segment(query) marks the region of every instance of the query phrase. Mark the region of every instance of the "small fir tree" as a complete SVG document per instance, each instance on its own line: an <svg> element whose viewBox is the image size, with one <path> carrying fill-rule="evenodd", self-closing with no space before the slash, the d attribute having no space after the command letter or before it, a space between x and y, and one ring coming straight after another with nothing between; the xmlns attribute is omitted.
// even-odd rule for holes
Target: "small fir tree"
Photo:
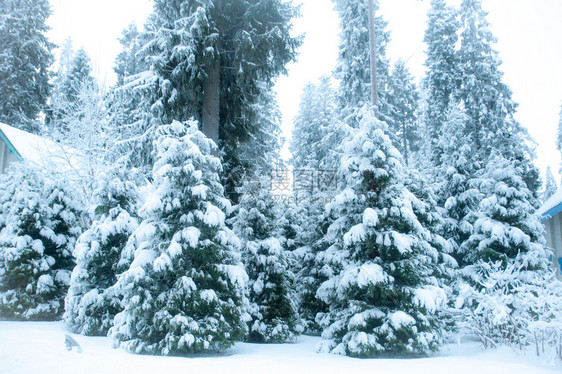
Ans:
<svg viewBox="0 0 562 374"><path fill-rule="evenodd" d="M65 300L65 312L63 319L72 331L86 335L106 335L113 322L115 315L122 310L121 303L121 296L114 287L117 282L117 277L126 270L128 263L122 260L122 252L134 230L139 226L136 216L136 204L139 199L139 195L135 183L131 181L131 173L113 169L104 176L100 177L100 185L95 193L97 203L94 209L95 218L90 228L83 233L79 238L74 251L76 266L72 273L69 290Z"/></svg>
<svg viewBox="0 0 562 374"><path fill-rule="evenodd" d="M446 294L438 282L440 252L430 244L431 234L420 222L417 215L425 204L408 190L400 179L402 172L402 157L384 133L384 125L372 117L371 112L364 112L360 127L345 144L340 172L346 183L345 188L328 207L337 217L328 230L328 240L332 245L323 253L324 261L332 273L317 291L317 296L329 306L329 312L316 318L325 326L321 350L358 357L372 357L388 355L422 355L436 350L440 346L442 325L438 312L446 301Z"/></svg>
<svg viewBox="0 0 562 374"><path fill-rule="evenodd" d="M0 255L0 318L20 320L55 320L61 317L64 309L64 298L67 292L74 263L72 252L76 239L81 231L80 219L81 207L76 203L77 199L68 188L63 178L25 164L16 166L0 177Z"/></svg>
<svg viewBox="0 0 562 374"><path fill-rule="evenodd" d="M522 178L523 172L513 163L498 155L494 155L486 168L482 173L480 188L486 196L479 205L478 217L474 225L474 232L465 243L469 257L470 265L465 266L461 272L466 283L458 287L460 291L457 307L465 306L465 317L460 325L479 336L484 346L495 347L501 344L522 348L532 342L533 330L540 324L550 324L562 308L562 302L556 300L556 294L560 294L560 282L554 279L552 266L549 260L550 252L544 246L543 227L539 220L531 203L533 197ZM543 292L549 287L552 292ZM545 296L544 300L540 299L539 295ZM549 305L548 311L544 305Z"/></svg>
<svg viewBox="0 0 562 374"><path fill-rule="evenodd" d="M238 207L238 211L233 223L234 230L242 240L242 259L249 277L248 289L249 299L248 312L250 316L248 323L249 330L248 341L252 342L269 343L292 341L301 331L298 321L296 300L293 288L294 275L291 268L290 253L281 245L286 243L284 239L279 238L279 231L275 223L275 204L270 187L265 181L245 184L243 196Z"/></svg>
<svg viewBox="0 0 562 374"><path fill-rule="evenodd" d="M548 166L547 169L546 174L546 178L543 195L542 201L545 202L552 196L555 194L558 189L558 186L556 181L553 175L552 170L550 166Z"/></svg>

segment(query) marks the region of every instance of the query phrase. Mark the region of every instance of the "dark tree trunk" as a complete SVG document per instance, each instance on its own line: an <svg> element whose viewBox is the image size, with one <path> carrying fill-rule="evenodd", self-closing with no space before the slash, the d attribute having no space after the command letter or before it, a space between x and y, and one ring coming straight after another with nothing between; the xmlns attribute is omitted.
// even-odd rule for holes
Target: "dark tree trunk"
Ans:
<svg viewBox="0 0 562 374"><path fill-rule="evenodd" d="M204 84L203 91L202 122L202 132L208 137L214 141L218 147L219 133L220 98L220 67L218 63L207 66L205 70L207 74Z"/></svg>

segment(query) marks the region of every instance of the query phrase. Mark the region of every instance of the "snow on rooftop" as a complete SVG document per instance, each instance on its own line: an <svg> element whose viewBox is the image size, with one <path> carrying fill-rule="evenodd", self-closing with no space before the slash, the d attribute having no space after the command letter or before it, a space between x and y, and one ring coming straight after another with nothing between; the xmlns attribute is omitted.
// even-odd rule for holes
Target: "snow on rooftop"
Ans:
<svg viewBox="0 0 562 374"><path fill-rule="evenodd" d="M542 216L549 211L562 203L562 186L537 210L537 215Z"/></svg>
<svg viewBox="0 0 562 374"><path fill-rule="evenodd" d="M0 130L6 137L24 161L32 163L44 168L63 170L75 169L79 169L82 162L83 156L75 149L63 145L37 135L26 132L0 122Z"/></svg>

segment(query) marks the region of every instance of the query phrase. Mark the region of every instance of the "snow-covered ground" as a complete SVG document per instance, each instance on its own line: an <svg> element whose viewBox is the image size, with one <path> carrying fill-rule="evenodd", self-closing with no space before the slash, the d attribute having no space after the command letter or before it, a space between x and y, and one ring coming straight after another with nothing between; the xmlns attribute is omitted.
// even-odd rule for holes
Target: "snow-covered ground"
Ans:
<svg viewBox="0 0 562 374"><path fill-rule="evenodd" d="M82 352L67 351L64 344L66 330L61 322L0 322L0 374L15 373L73 373L136 373L242 373L246 374L257 373L356 373L399 374L403 373L428 374L450 373L455 374L537 374L562 372L562 364L551 367L544 366L534 355L521 356L508 349L484 351L475 343L448 346L439 356L423 359L388 359L364 360L314 352L320 338L303 336L295 344L275 345L263 345L240 343L226 353L219 355L192 357L188 358L141 356L127 353L122 350L112 348L110 339L86 337L71 334L82 347Z"/></svg>

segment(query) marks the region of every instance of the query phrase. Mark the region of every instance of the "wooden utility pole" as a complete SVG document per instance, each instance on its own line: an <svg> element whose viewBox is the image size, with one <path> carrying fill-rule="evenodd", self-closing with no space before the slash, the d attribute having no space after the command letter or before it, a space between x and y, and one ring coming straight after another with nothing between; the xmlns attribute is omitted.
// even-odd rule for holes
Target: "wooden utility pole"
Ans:
<svg viewBox="0 0 562 374"><path fill-rule="evenodd" d="M372 92L371 99L375 117L378 117L378 97L377 74L376 75L377 67L376 48L375 31L374 6L373 0L368 0L369 4L369 34L370 46L371 68L371 86Z"/></svg>

